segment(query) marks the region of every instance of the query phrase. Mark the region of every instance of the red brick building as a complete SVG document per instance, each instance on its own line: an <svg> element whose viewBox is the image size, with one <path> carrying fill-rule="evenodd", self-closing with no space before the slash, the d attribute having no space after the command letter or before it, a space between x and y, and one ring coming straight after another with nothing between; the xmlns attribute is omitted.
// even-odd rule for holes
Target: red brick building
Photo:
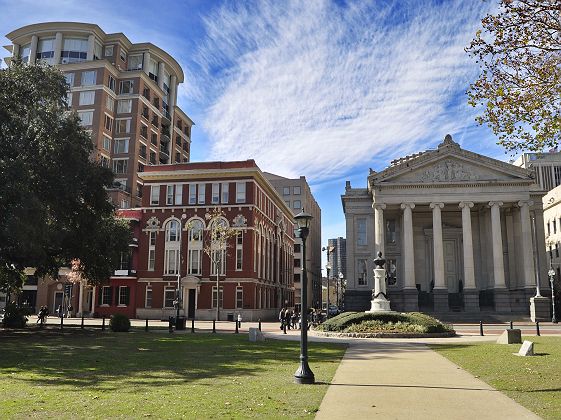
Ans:
<svg viewBox="0 0 561 420"><path fill-rule="evenodd" d="M148 166L140 176L143 181L142 206L138 209L120 211L121 215L129 219L137 240L131 246L131 255L123 257L122 264L107 285L99 287L95 294L95 311L99 316L119 312L138 318L163 319L176 313L173 302L177 299L178 277L180 286L180 314L195 319L214 319L219 304L219 319L226 320L241 314L243 320L275 319L281 306L294 304L293 270L294 264L293 214L252 159L247 161L190 163L170 165ZM213 223L222 223L235 232L224 248L211 250L218 264L213 264L205 251L208 244L208 233ZM218 209L223 215L218 222L215 213Z"/></svg>

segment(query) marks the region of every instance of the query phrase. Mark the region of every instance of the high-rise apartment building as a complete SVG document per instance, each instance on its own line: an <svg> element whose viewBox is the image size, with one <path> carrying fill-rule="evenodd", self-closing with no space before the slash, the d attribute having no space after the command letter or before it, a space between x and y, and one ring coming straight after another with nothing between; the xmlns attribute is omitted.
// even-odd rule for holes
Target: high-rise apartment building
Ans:
<svg viewBox="0 0 561 420"><path fill-rule="evenodd" d="M330 278L340 278L340 272L343 276L343 278L346 278L346 239L341 237L336 238L328 240L328 247L330 251L328 256L329 260L328 262L331 268L330 271Z"/></svg>
<svg viewBox="0 0 561 420"><path fill-rule="evenodd" d="M540 185L543 190L549 191L558 186L561 185L561 153L554 149L549 152L542 153L540 152L528 152L521 155L515 160L511 162L512 164L526 169L530 169L534 171L536 183Z"/></svg>
<svg viewBox="0 0 561 420"><path fill-rule="evenodd" d="M321 272L321 210L312 194L309 186L304 176L293 179L283 177L265 172L264 175L277 191L283 198L287 206L292 209L294 215L299 213L303 207L307 213L311 214L313 218L311 222L310 231L309 235L306 241L306 266L308 274L307 280L308 292L308 303L310 307L321 308L322 293L321 284L322 279ZM301 239L295 239L294 260L294 273L295 303L301 304L301 290L302 264L303 260Z"/></svg>
<svg viewBox="0 0 561 420"><path fill-rule="evenodd" d="M27 64L44 63L57 66L65 75L70 88L68 99L69 106L78 113L84 127L91 131L94 148L94 158L113 170L115 177L115 188L110 191L110 197L118 207L125 208L139 205L142 194L143 180L137 175L148 165L189 162L192 121L177 105L177 86L184 81L183 70L174 58L154 44L148 43L133 44L123 33L106 34L97 24L62 22L31 24L15 30L6 35L13 44L6 47L12 56L5 59L8 65L16 58Z"/></svg>

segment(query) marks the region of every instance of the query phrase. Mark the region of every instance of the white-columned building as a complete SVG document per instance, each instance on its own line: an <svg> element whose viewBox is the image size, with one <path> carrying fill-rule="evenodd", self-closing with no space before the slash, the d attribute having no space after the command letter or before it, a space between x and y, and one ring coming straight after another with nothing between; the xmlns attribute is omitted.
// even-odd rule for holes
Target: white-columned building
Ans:
<svg viewBox="0 0 561 420"><path fill-rule="evenodd" d="M438 148L393 161L389 167L378 173L371 171L367 180L367 188L352 188L348 181L342 200L346 221L347 255L347 290L345 296L345 310L369 310L373 283L373 261L377 252L381 251L386 259L388 291L393 310L438 312L459 311L474 312L482 310L529 313L529 298L535 294L536 282L540 281L542 293L547 289L547 262L544 244L544 222L542 198L545 193L536 182L531 171L462 149L448 134Z"/></svg>

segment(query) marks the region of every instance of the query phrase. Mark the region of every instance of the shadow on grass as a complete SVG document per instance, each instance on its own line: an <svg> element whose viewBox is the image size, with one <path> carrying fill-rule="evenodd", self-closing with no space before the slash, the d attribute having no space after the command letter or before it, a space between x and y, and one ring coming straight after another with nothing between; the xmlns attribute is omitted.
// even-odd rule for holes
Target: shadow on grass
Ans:
<svg viewBox="0 0 561 420"><path fill-rule="evenodd" d="M43 330L39 332L27 333L10 332L1 334L0 375L11 375L12 379L38 385L67 385L92 388L101 387L105 390L115 389L119 379L126 379L127 384L142 387L169 385L209 380L207 384L212 387L212 379L224 376L253 376L282 365L290 366L298 364L299 346L297 342L270 340L258 343L249 343L247 335L230 334L168 335L164 333L104 333L89 330L66 332ZM340 346L309 344L314 361L339 362Z"/></svg>

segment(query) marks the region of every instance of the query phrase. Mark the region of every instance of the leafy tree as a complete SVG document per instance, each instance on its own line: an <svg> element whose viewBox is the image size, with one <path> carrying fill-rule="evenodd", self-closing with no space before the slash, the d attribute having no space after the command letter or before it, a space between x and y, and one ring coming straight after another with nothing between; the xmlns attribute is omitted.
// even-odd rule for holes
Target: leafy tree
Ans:
<svg viewBox="0 0 561 420"><path fill-rule="evenodd" d="M102 167L92 159L94 150L90 134L82 128L76 113L68 111L66 96L68 88L62 73L55 68L37 65L26 66L15 61L9 68L0 70L0 183L0 287L7 289L16 287L24 267L37 267L37 275L50 274L56 278L59 268L70 264L73 259L79 259L82 275L93 284L107 278L118 262L121 251L127 252L130 235L128 223L114 218L114 208L108 200L106 188L112 185L113 177L111 170Z"/></svg>
<svg viewBox="0 0 561 420"><path fill-rule="evenodd" d="M500 7L497 13L486 15L482 21L483 29L478 31L465 51L479 63L481 70L479 77L470 87L468 93L471 106L484 105L483 114L477 117L478 124L487 124L499 138L499 142L508 150L514 151L524 149L541 150L545 147L556 147L559 143L561 131L561 2L557 0L500 0Z"/></svg>
<svg viewBox="0 0 561 420"><path fill-rule="evenodd" d="M204 216L209 221L207 230L205 230L203 240L203 252L208 256L213 267L216 279L217 296L216 315L216 321L219 321L220 301L220 287L219 283L222 264L226 264L226 257L230 246L229 241L238 235L238 230L230 227L222 210L217 207Z"/></svg>

